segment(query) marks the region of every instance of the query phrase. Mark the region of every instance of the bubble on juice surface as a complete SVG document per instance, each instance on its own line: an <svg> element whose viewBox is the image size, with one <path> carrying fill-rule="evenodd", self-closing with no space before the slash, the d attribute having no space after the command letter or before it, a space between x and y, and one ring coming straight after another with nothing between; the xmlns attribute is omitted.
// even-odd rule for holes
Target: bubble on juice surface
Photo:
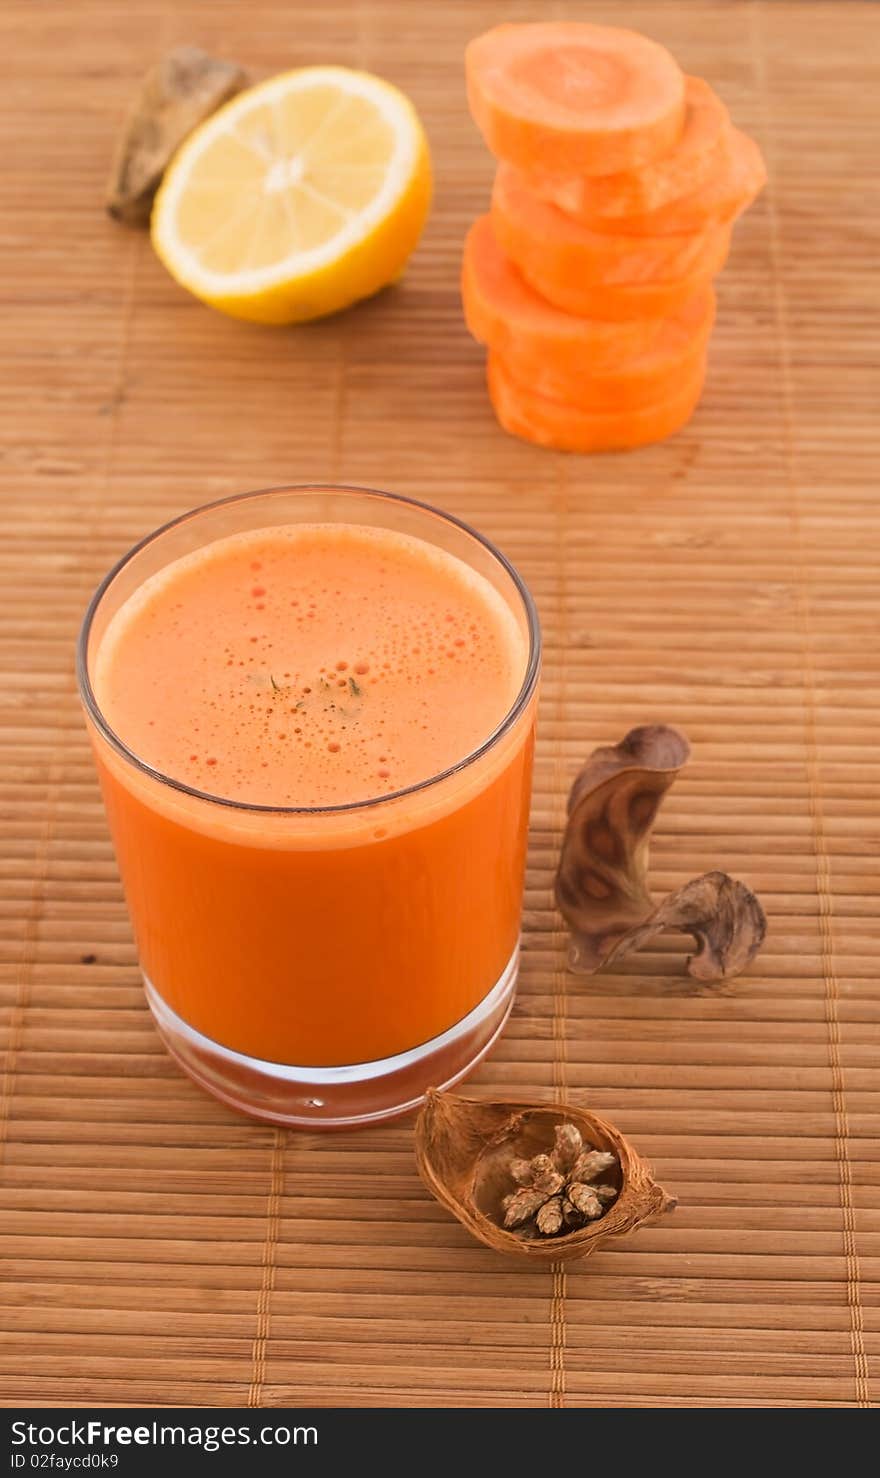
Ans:
<svg viewBox="0 0 880 1478"><path fill-rule="evenodd" d="M412 540L367 529L301 528L234 537L180 563L173 641L157 588L148 623L131 621L127 635L142 637L136 670L156 651L156 714L144 726L143 755L171 774L175 763L193 769L190 753L208 754L214 761L210 789L261 804L316 806L348 804L421 783L465 758L499 723L521 684L523 644L504 605L488 584L448 556ZM235 586L238 607L212 609L203 594L217 576L222 592ZM186 669L184 696L169 694L166 669ZM351 564L351 578L338 579L339 546ZM127 641L124 621L117 630L120 672Z"/></svg>

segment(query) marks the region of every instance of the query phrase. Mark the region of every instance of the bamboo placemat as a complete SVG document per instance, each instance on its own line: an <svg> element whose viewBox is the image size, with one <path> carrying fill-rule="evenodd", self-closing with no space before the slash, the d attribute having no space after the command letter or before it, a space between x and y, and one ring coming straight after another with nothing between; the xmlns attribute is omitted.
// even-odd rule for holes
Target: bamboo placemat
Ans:
<svg viewBox="0 0 880 1478"><path fill-rule="evenodd" d="M0 1106L3 1157L0 1387L4 1403L614 1406L868 1406L875 1397L880 1342L878 1008L878 577L875 220L876 8L852 3L449 3L115 3L7 0L0 24L7 74L0 98L1 153L9 184L3 229L0 796L2 835L2 981L7 1051ZM621 1125L681 1199L675 1216L565 1272L520 1268L481 1248L420 1188L407 1124L332 1136L277 1132L236 1117L193 1088L163 1052L149 1020L72 683L72 641L88 594L111 560L153 525L190 506L241 489L313 478L381 485L433 501L478 524L517 561L538 597L547 639L521 991L511 1026L470 1089L491 1096L572 1094ZM464 40L495 21L570 13L633 25L670 44L686 69L707 75L766 151L772 184L738 228L721 296L706 397L691 427L667 444L633 455L569 459L511 441L495 426L457 303L457 264L466 223L485 208L492 165L466 114L462 77ZM347 315L304 330L267 331L222 319L177 290L141 235L109 223L100 202L114 131L138 75L162 48L187 39L265 72L327 59L372 68L407 88L424 116L435 154L438 194L428 235L403 285ZM589 981L571 979L550 892L566 789L584 753L640 721L681 724L696 754L661 813L652 878L659 893L714 865L746 878L766 903L771 934L755 966L726 992L694 994L665 946Z"/></svg>

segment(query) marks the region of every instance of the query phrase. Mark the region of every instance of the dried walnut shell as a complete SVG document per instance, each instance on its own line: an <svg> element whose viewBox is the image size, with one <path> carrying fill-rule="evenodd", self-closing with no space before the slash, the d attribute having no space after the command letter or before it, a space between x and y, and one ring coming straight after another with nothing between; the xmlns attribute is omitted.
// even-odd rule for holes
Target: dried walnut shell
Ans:
<svg viewBox="0 0 880 1478"><path fill-rule="evenodd" d="M605 1240L634 1231L640 1224L674 1207L675 1202L653 1179L650 1169L619 1130L606 1121L572 1104L531 1105L514 1102L484 1102L429 1090L414 1127L418 1172L430 1191L476 1238L495 1250L541 1261L582 1258L594 1252ZM516 1184L512 1167L522 1160L530 1160L552 1145L557 1124L574 1123L589 1146L614 1153L619 1167L608 1174L618 1189L618 1196L600 1219L553 1237L541 1236L535 1228L505 1230L502 1200Z"/></svg>

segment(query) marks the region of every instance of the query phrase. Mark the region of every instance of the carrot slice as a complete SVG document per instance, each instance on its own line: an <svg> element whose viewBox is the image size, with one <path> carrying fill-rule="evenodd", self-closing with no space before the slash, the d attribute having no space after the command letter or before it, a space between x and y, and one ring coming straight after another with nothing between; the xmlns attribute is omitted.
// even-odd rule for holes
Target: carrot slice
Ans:
<svg viewBox="0 0 880 1478"><path fill-rule="evenodd" d="M464 248L461 287L466 324L476 340L506 354L517 354L528 360L552 364L560 373L578 375L587 363L593 371L611 369L645 352L661 333L663 325L659 318L613 322L577 316L560 310L532 289L497 244L489 215L484 215L471 226Z"/></svg>
<svg viewBox="0 0 880 1478"><path fill-rule="evenodd" d="M530 175L529 184L536 193L578 219L588 221L595 217L613 218L642 215L657 210L683 195L694 192L723 167L727 142L731 127L728 110L707 82L697 77L687 77L685 122L681 135L670 152L638 169L590 178L584 175L557 175L538 168Z"/></svg>
<svg viewBox="0 0 880 1478"><path fill-rule="evenodd" d="M466 49L466 75L471 112L492 153L525 169L534 167L571 174L605 175L646 165L669 151L676 144L685 120L685 85L683 73L666 48L630 30L574 22L499 25L473 40Z"/></svg>
<svg viewBox="0 0 880 1478"><path fill-rule="evenodd" d="M515 347L496 348L494 354L504 372L519 388L588 412L636 410L669 396L670 387L687 382L704 360L715 314L715 294L707 288L671 318L664 320L656 341L644 354L631 358L613 369L599 370L585 357L577 374L568 366L561 368L548 356L537 358Z"/></svg>
<svg viewBox="0 0 880 1478"><path fill-rule="evenodd" d="M582 208L575 217L594 231L635 236L659 236L692 232L731 222L751 204L766 184L767 174L760 148L753 139L739 130L732 128L725 142L722 163L701 187L646 214L623 217L592 214L586 193L582 192Z"/></svg>
<svg viewBox="0 0 880 1478"><path fill-rule="evenodd" d="M723 266L729 249L731 226L714 227L702 234L657 239L604 237L573 222L555 207L539 201L519 184L520 176L503 166L498 173L491 217L496 240L533 288L550 302L569 313L609 320L657 318L674 312L698 292ZM659 265L657 245L662 239L673 243L665 264ZM498 189L499 183L512 179L513 188Z"/></svg>
<svg viewBox="0 0 880 1478"><path fill-rule="evenodd" d="M649 238L596 233L532 193L526 182L526 177L510 165L502 164L497 169L492 198L492 219L498 243L529 277L532 263L537 263L542 274L550 279L582 285L667 281L698 271L708 251L711 255L711 231Z"/></svg>
<svg viewBox="0 0 880 1478"><path fill-rule="evenodd" d="M526 389L515 383L496 356L489 353L487 375L490 398L497 417L503 429L530 442L564 451L589 452L628 449L659 441L679 430L691 416L700 398L704 377L704 362L700 363L683 382L677 381L666 398L639 407L617 411L587 412Z"/></svg>
<svg viewBox="0 0 880 1478"><path fill-rule="evenodd" d="M635 319L666 317L678 311L688 301L707 286L724 264L729 248L731 227L721 227L714 245L715 256L705 264L705 269L677 281L589 286L578 288L576 284L560 284L546 280L538 281L537 273L531 277L532 285L549 299L552 292L557 306L570 313L617 322Z"/></svg>
<svg viewBox="0 0 880 1478"><path fill-rule="evenodd" d="M756 141L739 130L733 129L728 144L728 158L725 166L697 191L647 215L619 220L616 224L635 235L654 235L704 229L711 224L719 225L729 223L751 205L767 183L767 171L761 151ZM607 226L612 223L606 220L603 224Z"/></svg>

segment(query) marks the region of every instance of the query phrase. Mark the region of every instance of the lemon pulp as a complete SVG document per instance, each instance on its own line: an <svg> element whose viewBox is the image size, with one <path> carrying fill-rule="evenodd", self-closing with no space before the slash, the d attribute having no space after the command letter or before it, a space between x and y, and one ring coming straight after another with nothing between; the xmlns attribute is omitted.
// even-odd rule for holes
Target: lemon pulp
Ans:
<svg viewBox="0 0 880 1478"><path fill-rule="evenodd" d="M204 301L235 316L271 323L300 321L326 315L375 292L400 275L419 238L431 203L431 171L427 141L414 107L398 89L370 74L339 67L313 67L285 73L238 95L198 128L184 143L169 167L154 206L151 229L154 248L174 278Z"/></svg>

